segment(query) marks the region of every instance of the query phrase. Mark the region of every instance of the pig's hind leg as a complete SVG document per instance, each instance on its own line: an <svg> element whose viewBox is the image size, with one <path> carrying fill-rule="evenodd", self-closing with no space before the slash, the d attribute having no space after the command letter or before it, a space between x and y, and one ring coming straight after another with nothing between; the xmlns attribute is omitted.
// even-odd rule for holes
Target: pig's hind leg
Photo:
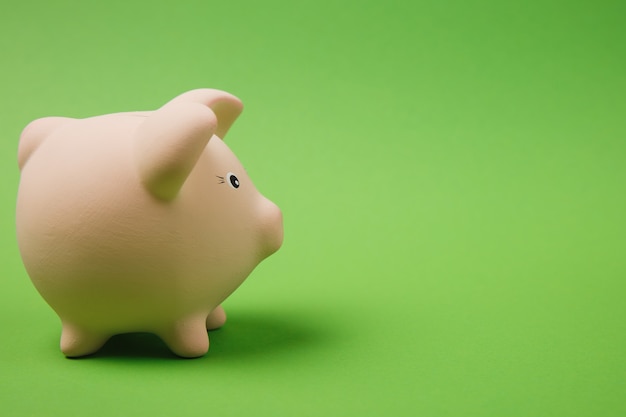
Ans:
<svg viewBox="0 0 626 417"><path fill-rule="evenodd" d="M78 357L88 355L96 352L103 346L108 339L110 335L104 335L97 332L90 331L86 329L67 322L63 322L60 344L61 350L66 357Z"/></svg>

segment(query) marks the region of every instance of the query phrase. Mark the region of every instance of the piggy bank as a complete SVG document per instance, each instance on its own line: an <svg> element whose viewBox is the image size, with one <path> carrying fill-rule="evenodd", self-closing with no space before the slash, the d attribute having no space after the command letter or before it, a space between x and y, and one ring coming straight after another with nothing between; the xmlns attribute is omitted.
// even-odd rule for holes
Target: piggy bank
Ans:
<svg viewBox="0 0 626 417"><path fill-rule="evenodd" d="M18 162L21 173L16 214L18 244L25 267L35 287L62 320L61 349L68 358L88 355L98 350L112 335L131 332L150 332L158 335L175 354L184 357L202 357L209 349L207 330L219 327L227 320L221 304L245 279L258 263L281 247L283 236L282 215L278 207L259 193L241 164L222 139L242 110L240 99L220 90L198 89L182 94L155 111L118 113L83 119L52 117L32 121L23 132L19 141Z"/></svg>

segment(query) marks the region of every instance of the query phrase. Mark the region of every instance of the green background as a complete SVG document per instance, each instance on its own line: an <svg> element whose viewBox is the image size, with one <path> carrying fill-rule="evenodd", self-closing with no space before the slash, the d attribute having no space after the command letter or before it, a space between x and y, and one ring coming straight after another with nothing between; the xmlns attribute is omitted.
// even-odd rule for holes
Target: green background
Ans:
<svg viewBox="0 0 626 417"><path fill-rule="evenodd" d="M0 416L144 416L622 416L626 415L626 25L626 6L620 1L247 1L176 1L100 1L3 2L0 8L0 111L2 274L0 293ZM51 115L82 117L118 111L154 109L181 92L198 87L222 88L240 97L247 107L227 138L261 191L282 208L285 218L284 248L260 265L225 305L230 318L225 328L211 333L211 351L199 360L182 360L172 356L158 339L148 335L117 336L94 358L66 360L57 348L61 324L31 284L23 268L15 242L14 209L18 180L16 153L19 132L31 119Z"/></svg>

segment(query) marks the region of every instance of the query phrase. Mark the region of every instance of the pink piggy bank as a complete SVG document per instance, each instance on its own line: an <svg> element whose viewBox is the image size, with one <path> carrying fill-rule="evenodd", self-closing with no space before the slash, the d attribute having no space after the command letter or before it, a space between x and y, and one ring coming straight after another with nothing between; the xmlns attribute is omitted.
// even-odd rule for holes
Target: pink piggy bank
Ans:
<svg viewBox="0 0 626 417"><path fill-rule="evenodd" d="M20 138L18 158L21 176L17 201L17 238L24 265L36 288L62 320L61 350L68 357L88 355L98 350L112 335L131 332L151 332L160 336L173 352L182 357L197 357L205 354L210 346L206 330L219 327L227 320L221 304L245 279L259 262L280 248L283 238L282 215L278 207L259 193L236 157L222 140L243 107L236 97L218 90L200 89L182 94L155 111L120 113L82 119L51 117L33 121L25 129Z"/></svg>

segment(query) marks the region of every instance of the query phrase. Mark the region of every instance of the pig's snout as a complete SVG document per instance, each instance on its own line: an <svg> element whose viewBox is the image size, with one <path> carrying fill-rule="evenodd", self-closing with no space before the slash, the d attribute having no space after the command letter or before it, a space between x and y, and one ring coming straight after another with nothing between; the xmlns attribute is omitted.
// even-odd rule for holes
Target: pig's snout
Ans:
<svg viewBox="0 0 626 417"><path fill-rule="evenodd" d="M264 197L260 208L260 229L261 251L263 258L267 257L275 252L281 247L283 240L283 218L282 213L278 206Z"/></svg>

